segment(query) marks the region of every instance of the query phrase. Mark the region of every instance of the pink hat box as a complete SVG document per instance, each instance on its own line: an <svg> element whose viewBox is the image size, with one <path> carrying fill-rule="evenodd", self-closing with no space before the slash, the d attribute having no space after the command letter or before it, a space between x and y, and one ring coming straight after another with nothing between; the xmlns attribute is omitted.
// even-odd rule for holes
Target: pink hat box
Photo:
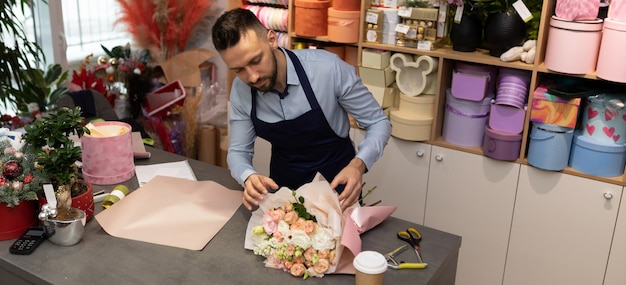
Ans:
<svg viewBox="0 0 626 285"><path fill-rule="evenodd" d="M588 21L569 21L553 16L550 21L550 26L545 57L545 64L546 68L553 71L571 74L587 74L595 71L602 34L603 19L599 19Z"/></svg>
<svg viewBox="0 0 626 285"><path fill-rule="evenodd" d="M132 129L130 125L122 122L112 121L92 123L95 127L108 133L115 134L111 136L94 136L85 134L81 137L82 157L83 166L82 171L85 180L93 184L102 185L110 185L122 182L132 178L135 174L135 169L131 135Z"/></svg>
<svg viewBox="0 0 626 285"><path fill-rule="evenodd" d="M488 118L492 98L487 97L481 101L474 101L457 98L451 95L450 89L447 89L442 136L445 141L461 146L474 147L482 145L484 137L484 131Z"/></svg>
<svg viewBox="0 0 626 285"><path fill-rule="evenodd" d="M626 83L626 54L624 51L624 47L626 47L626 23L613 20L609 18L606 18L604 23L603 32L597 64L596 74L599 78L615 82Z"/></svg>
<svg viewBox="0 0 626 285"><path fill-rule="evenodd" d="M494 130L502 131L512 133L521 133L523 129L526 110L513 107L505 105L496 104L492 104L491 106L489 118L489 127Z"/></svg>
<svg viewBox="0 0 626 285"><path fill-rule="evenodd" d="M492 129L487 126L485 128L485 134L482 148L483 148L484 155L495 159L509 161L513 161L518 159L520 151L522 134L506 132Z"/></svg>

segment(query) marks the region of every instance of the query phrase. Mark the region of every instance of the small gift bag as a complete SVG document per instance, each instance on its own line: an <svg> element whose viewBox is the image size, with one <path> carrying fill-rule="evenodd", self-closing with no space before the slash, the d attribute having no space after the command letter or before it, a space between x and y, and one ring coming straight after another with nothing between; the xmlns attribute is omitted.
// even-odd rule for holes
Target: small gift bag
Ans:
<svg viewBox="0 0 626 285"><path fill-rule="evenodd" d="M556 0L555 15L562 19L570 21L578 21L593 20L597 18L600 4L600 0Z"/></svg>

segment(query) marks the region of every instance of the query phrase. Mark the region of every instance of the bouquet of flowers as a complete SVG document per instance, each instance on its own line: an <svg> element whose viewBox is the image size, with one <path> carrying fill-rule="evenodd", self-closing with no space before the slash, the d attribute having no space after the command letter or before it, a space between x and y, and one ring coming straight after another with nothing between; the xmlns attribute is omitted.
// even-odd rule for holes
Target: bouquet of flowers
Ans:
<svg viewBox="0 0 626 285"><path fill-rule="evenodd" d="M290 272L294 276L303 276L305 279L310 276L322 277L335 263L337 237L333 237L330 229L320 225L315 217L309 213L304 205L305 200L302 196L297 197L296 192L292 191L293 196L297 202L285 203L283 207L272 208L263 215L262 225L255 226L252 230L256 246L253 250L255 254L267 257L266 266L272 268L283 269Z"/></svg>
<svg viewBox="0 0 626 285"><path fill-rule="evenodd" d="M306 278L311 276L322 277L326 274L335 273L355 274L355 270L352 266L352 258L361 251L360 234L367 231L386 219L397 208L393 206L379 206L359 207L358 202L342 212L337 193L330 186L319 173L311 183L305 184L296 191L283 187L276 192L269 194L260 204L258 209L251 216L246 233L245 248L251 250L256 254L265 257L265 266L284 270L295 276Z"/></svg>

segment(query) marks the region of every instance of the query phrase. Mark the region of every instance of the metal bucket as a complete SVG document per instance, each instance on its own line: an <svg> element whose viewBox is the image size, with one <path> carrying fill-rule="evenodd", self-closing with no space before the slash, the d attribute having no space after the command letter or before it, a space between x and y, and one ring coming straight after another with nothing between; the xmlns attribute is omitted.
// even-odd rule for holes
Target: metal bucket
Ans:
<svg viewBox="0 0 626 285"><path fill-rule="evenodd" d="M63 246L69 246L77 244L82 238L84 234L84 227L86 223L86 213L82 210L76 208L72 208L73 212L77 212L77 218L66 220L59 220L52 218L45 218L43 221L43 227L48 239L53 243Z"/></svg>

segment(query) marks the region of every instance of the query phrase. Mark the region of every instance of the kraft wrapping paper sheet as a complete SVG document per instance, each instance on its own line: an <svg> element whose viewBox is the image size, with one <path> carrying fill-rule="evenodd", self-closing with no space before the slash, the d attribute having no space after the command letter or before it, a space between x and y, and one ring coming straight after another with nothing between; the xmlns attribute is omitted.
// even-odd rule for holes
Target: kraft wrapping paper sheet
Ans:
<svg viewBox="0 0 626 285"><path fill-rule="evenodd" d="M116 237L193 250L202 250L207 244L227 222L241 205L243 192L235 190L228 189L213 181L195 181L179 178L163 176L156 176L147 183L107 209L95 216L96 220L107 233Z"/></svg>
<svg viewBox="0 0 626 285"><path fill-rule="evenodd" d="M331 229L332 235L337 241L336 266L330 267L328 273L343 274L355 274L356 271L352 264L354 257L361 252L361 243L360 234L366 232L382 222L396 210L396 206L380 206L360 207L357 203L342 212L338 198L338 194L331 188L329 183L318 173L313 180L297 189L296 197L305 197L304 205L311 214L315 216L320 225ZM252 228L262 224L262 216L271 208L281 207L286 203L291 203L295 202L291 189L283 187L274 193L269 193L265 199L259 204L259 208L253 212L247 227L244 248L252 251L255 245L252 236Z"/></svg>

